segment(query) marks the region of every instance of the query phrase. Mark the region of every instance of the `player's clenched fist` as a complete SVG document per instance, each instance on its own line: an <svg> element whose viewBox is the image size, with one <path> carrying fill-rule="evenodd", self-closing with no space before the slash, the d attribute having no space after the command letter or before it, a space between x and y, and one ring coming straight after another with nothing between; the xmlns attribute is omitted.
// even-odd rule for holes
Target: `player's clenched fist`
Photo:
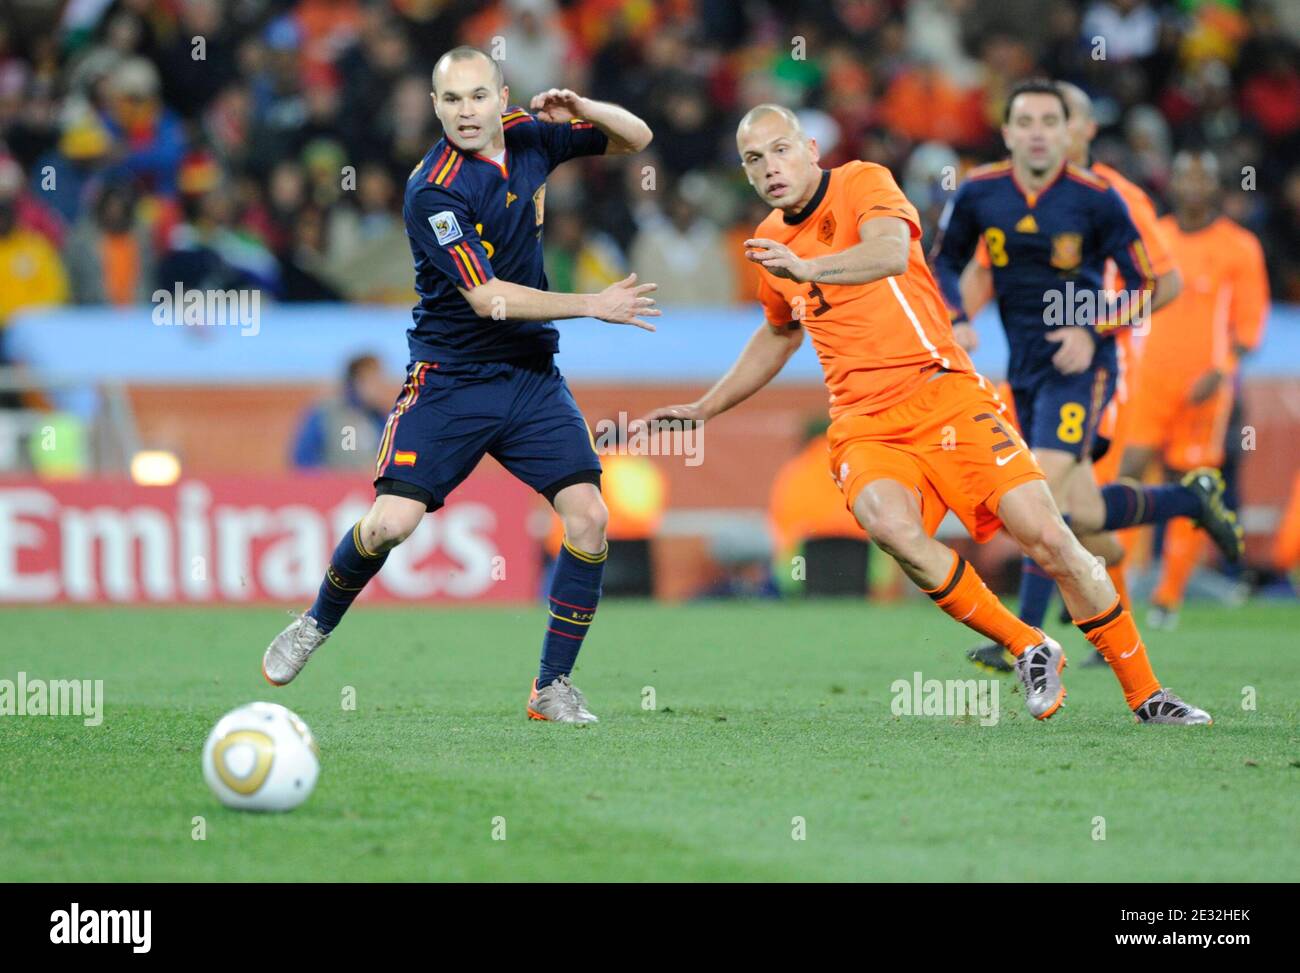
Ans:
<svg viewBox="0 0 1300 973"><path fill-rule="evenodd" d="M652 332L657 329L646 321L642 317L660 316L661 312L656 308L654 299L646 295L658 288L655 283L637 284L637 275L633 272L627 277L611 285L593 297L590 316L611 323L633 325Z"/></svg>
<svg viewBox="0 0 1300 973"><path fill-rule="evenodd" d="M797 256L786 246L770 239L756 238L745 241L745 255L747 259L762 266L775 276L801 282L811 279L808 262Z"/></svg>
<svg viewBox="0 0 1300 973"><path fill-rule="evenodd" d="M585 99L570 89L553 88L535 95L530 102L530 108L540 119L551 122L564 122L576 118L584 117L584 109Z"/></svg>

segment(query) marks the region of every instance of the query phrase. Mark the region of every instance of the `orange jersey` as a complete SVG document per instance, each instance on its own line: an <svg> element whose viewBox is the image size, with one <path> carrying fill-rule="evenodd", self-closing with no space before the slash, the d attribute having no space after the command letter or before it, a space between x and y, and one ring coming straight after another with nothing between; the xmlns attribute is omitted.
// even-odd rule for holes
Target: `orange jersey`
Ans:
<svg viewBox="0 0 1300 973"><path fill-rule="evenodd" d="M1270 295L1263 250L1254 234L1222 215L1206 228L1191 232L1182 232L1173 216L1165 216L1159 223L1184 280L1180 296L1156 314L1150 334L1144 341L1142 382L1152 381L1179 394L1213 366L1231 374L1237 365L1233 346L1254 348L1261 339Z"/></svg>
<svg viewBox="0 0 1300 973"><path fill-rule="evenodd" d="M1094 163L1090 168L1093 173L1105 179L1124 201L1146 249L1152 266L1152 275L1157 278L1172 271L1176 265L1166 239L1153 203L1144 191L1112 167L1102 163ZM1133 328L1121 328L1115 334L1120 370L1114 402L1117 409L1128 400L1130 393L1129 385L1142 349L1144 335L1135 333ZM1105 285L1108 290L1119 291L1124 284L1113 261L1108 261L1105 270Z"/></svg>
<svg viewBox="0 0 1300 973"><path fill-rule="evenodd" d="M885 215L905 220L912 234L907 269L903 274L864 284L799 283L761 271L758 292L769 326L784 327L794 320L807 330L821 362L830 396L830 412L833 419L849 413L865 415L882 411L914 394L938 367L960 372L974 371L968 355L954 342L948 313L920 246L921 228L918 213L899 188L887 168L859 160L825 172L818 192L797 217L775 209L758 227L754 236L775 240L789 247L800 258L809 259L843 251L860 243L859 227L868 219Z"/></svg>
<svg viewBox="0 0 1300 973"><path fill-rule="evenodd" d="M1144 191L1113 168L1103 163L1095 163L1088 168L1095 174L1103 178L1120 196L1128 208L1130 216L1142 240L1151 263L1153 276L1158 277L1174 269L1175 264L1153 203ZM1116 274L1113 263L1108 266L1108 278Z"/></svg>
<svg viewBox="0 0 1300 973"><path fill-rule="evenodd" d="M1095 472L1101 471L1117 473L1127 427L1126 417L1122 413L1132 397L1135 377L1145 335L1132 328L1120 328L1115 335L1118 368L1116 390L1099 427L1099 432L1110 440L1113 454L1096 465ZM1105 179L1123 199L1146 249L1151 263L1153 276L1158 278L1174 270L1176 266L1153 202L1143 190L1112 167L1103 163L1095 163L1090 166L1091 171ZM1105 270L1105 286L1110 290L1118 291L1124 284L1113 261L1108 261ZM1110 482L1112 475L1097 482Z"/></svg>

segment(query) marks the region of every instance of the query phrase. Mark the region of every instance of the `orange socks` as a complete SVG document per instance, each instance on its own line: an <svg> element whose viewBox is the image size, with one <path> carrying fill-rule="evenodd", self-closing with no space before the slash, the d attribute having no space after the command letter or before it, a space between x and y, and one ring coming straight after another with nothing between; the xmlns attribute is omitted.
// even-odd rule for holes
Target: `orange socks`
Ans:
<svg viewBox="0 0 1300 973"><path fill-rule="evenodd" d="M1124 568L1122 564L1108 567L1107 572L1119 596L1121 605L1126 612L1132 609L1127 587Z"/></svg>
<svg viewBox="0 0 1300 973"><path fill-rule="evenodd" d="M995 596L965 559L956 554L954 565L944 583L936 589L922 589L940 608L957 621L978 632L995 643L1002 645L1017 657L1027 649L1042 642L1044 637L1042 632L1018 619Z"/></svg>
<svg viewBox="0 0 1300 973"><path fill-rule="evenodd" d="M1199 563L1203 547L1204 535L1189 519L1175 518L1166 524L1160 581L1151 597L1153 603L1172 609L1179 608L1188 582Z"/></svg>
<svg viewBox="0 0 1300 973"><path fill-rule="evenodd" d="M1130 709L1135 709L1161 687L1151 667L1143 642L1130 613L1122 608L1122 601L1118 599L1109 609L1091 618L1074 621L1077 626L1108 662L1119 681Z"/></svg>

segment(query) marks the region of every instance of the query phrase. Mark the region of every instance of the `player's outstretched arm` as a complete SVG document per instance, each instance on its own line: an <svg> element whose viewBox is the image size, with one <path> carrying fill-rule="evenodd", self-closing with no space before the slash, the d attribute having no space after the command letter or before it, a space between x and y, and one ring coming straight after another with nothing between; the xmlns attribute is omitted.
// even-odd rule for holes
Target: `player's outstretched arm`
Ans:
<svg viewBox="0 0 1300 973"><path fill-rule="evenodd" d="M775 241L759 238L746 240L746 258L762 266L774 275L796 281L850 285L870 283L887 277L900 275L906 271L911 240L909 227L903 219L884 216L864 221L859 229L860 243L840 252L809 259L800 258L786 246Z"/></svg>
<svg viewBox="0 0 1300 973"><path fill-rule="evenodd" d="M766 323L759 326L732 367L708 392L695 402L657 408L638 419L636 423L652 423L656 420L673 419L703 422L739 404L770 382L799 347L803 339L803 329L795 321L781 328L776 328Z"/></svg>
<svg viewBox="0 0 1300 973"><path fill-rule="evenodd" d="M654 332L656 327L643 319L661 315L651 294L658 286L652 283L638 284L636 274L632 274L595 294L560 293L545 291L505 281L495 277L469 290L458 288L478 317L496 320L552 320L583 317L589 317L615 324L627 324Z"/></svg>
<svg viewBox="0 0 1300 973"><path fill-rule="evenodd" d="M652 131L644 121L631 112L617 105L583 97L569 89L552 88L533 97L529 108L545 121L561 122L579 118L590 122L608 137L605 155L631 154L644 150L652 140Z"/></svg>

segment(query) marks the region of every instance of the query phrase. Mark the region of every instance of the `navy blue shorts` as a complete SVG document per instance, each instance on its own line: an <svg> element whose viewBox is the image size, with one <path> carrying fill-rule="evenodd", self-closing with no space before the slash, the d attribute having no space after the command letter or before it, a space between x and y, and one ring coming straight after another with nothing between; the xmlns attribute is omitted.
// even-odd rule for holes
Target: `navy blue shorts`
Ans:
<svg viewBox="0 0 1300 973"><path fill-rule="evenodd" d="M1116 377L1112 369L1102 366L1077 375L1066 376L1058 373L1029 388L1013 388L1016 417L1023 437L1032 449L1052 449L1067 452L1079 459L1090 458L1098 424L1115 390Z"/></svg>
<svg viewBox="0 0 1300 973"><path fill-rule="evenodd" d="M406 381L385 426L376 463L376 492L406 496L424 501L429 511L441 507L452 490L471 473L485 454L491 455L515 476L551 500L562 487L579 482L599 483L601 467L588 426L551 355L521 361L476 363L411 363Z"/></svg>

